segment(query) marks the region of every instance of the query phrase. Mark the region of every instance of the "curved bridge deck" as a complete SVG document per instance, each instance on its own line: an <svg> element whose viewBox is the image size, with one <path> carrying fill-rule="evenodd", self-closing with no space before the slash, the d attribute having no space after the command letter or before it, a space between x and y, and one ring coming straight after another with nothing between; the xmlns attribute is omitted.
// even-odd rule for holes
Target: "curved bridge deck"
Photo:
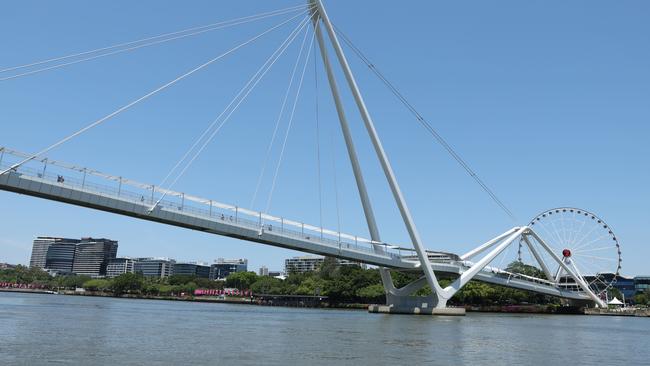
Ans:
<svg viewBox="0 0 650 366"><path fill-rule="evenodd" d="M25 165L0 176L0 190L8 191L95 209L127 216L259 243L401 270L416 270L420 268L420 263L410 250L318 227L241 208L162 189L94 171L44 159L37 163L41 165L37 170L33 165ZM547 281L508 272L486 266L473 278L483 282L575 300L588 300L588 296L581 292L564 290ZM471 267L472 263L460 260L454 255L433 259L432 265L435 272L451 276L458 276ZM25 155L3 148L1 152L5 161L0 161L0 171L12 166L6 159L8 154L20 157ZM96 184L97 178L114 184Z"/></svg>

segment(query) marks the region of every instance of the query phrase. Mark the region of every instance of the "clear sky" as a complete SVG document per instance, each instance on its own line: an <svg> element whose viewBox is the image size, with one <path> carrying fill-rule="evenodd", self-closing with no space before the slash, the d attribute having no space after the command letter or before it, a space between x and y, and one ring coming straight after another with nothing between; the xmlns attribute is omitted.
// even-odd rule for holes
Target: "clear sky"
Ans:
<svg viewBox="0 0 650 366"><path fill-rule="evenodd" d="M538 212L561 205L581 207L601 215L614 229L622 246L624 275L648 274L650 207L650 143L650 4L646 1L539 1L393 2L329 0L326 4L332 19L387 75L513 211L519 220L512 222L348 50L349 58L427 248L463 253L516 224L525 224ZM207 33L12 80L0 81L0 145L32 153L101 117L284 19L280 17ZM50 157L157 185L183 153L294 26L288 25L197 73L50 153ZM296 1L167 2L153 1L35 1L5 2L0 18L0 69L294 5ZM0 262L28 263L34 236L106 237L118 240L120 256L165 256L183 260L211 261L217 257L248 258L251 271L264 264L273 270L282 269L284 259L300 253L157 224L0 191ZM315 77L314 64L309 64L269 213L319 224L317 149L320 145L323 225L337 229L337 192L342 231L367 236L367 231L321 63ZM301 37L286 52L174 189L249 208ZM384 241L405 243L409 240L351 98L345 91L346 106ZM286 124L284 118L254 209L264 209ZM315 101L319 100L320 144L316 144Z"/></svg>

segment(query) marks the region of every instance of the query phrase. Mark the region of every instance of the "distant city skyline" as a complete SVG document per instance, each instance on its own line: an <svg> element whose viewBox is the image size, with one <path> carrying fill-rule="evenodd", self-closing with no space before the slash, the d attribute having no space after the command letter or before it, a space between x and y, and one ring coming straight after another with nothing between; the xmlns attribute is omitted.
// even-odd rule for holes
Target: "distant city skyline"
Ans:
<svg viewBox="0 0 650 366"><path fill-rule="evenodd" d="M650 206L648 158L650 154L650 50L647 46L649 3L623 7L607 2L548 4L507 2L500 6L478 2L469 5L435 2L394 4L360 1L327 3L331 19L373 60L518 217L514 222L504 214L353 55L346 50L425 245L428 249L462 253L515 225L523 225L544 209L565 206L579 207L598 213L612 228L621 244L623 275L648 275ZM258 189L257 185L298 47L294 44L173 189L189 193L301 221L366 237L368 232L321 64L309 66L278 176L274 177L288 120L283 120ZM0 81L0 145L33 153L280 21L271 19L11 80ZM286 28L215 64L92 131L51 152L48 157L158 185L180 157L286 35ZM112 4L44 3L38 7L20 2L5 4L6 19L0 23L0 41L4 47L1 69L296 4L285 0L274 2L235 2L224 8L213 2L199 0L193 7L155 6L153 2L131 3L128 12ZM250 267L280 270L285 260L303 253L177 228L0 191L0 223L0 262L28 264L32 241L37 235L110 237L120 242L120 256L144 257L154 253L184 261L206 258L248 258ZM409 239L347 89L343 95L383 241L410 247ZM320 130L316 130L316 107Z"/></svg>

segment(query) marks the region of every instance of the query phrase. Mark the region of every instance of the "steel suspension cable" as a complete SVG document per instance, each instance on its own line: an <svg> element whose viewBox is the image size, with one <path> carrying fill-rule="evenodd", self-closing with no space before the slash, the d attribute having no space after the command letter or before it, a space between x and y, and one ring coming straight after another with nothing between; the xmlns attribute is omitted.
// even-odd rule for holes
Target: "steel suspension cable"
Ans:
<svg viewBox="0 0 650 366"><path fill-rule="evenodd" d="M339 28L335 26L336 32L350 48L361 60L415 117L416 119L453 158L472 178L506 214L513 221L517 220L515 216L512 212L474 171L468 164L453 148L432 126L416 109L396 87L383 74L362 52Z"/></svg>
<svg viewBox="0 0 650 366"><path fill-rule="evenodd" d="M267 59L258 69L254 74L239 91L236 95L226 107L212 122L196 140L193 145L189 148L183 156L175 165L165 177L159 186L164 186L169 178L173 173L187 158L190 154L203 139L214 127L220 119L249 87L263 71L268 64L273 61L277 54L284 51L287 44L293 42L294 36L296 34L304 27L305 21L303 20L289 35L273 53Z"/></svg>
<svg viewBox="0 0 650 366"><path fill-rule="evenodd" d="M280 110L277 117L271 139L267 148L265 156L257 182L250 206L253 210L261 185L270 157L272 148L276 138L280 123L282 119L294 80L297 71L307 38L308 32L306 31L297 57L289 79L289 83L282 102Z"/></svg>
<svg viewBox="0 0 650 366"><path fill-rule="evenodd" d="M101 124L146 99L171 86L183 79L206 67L241 48L255 41L263 36L293 20L303 14L298 14L272 27L223 53L216 57L200 65L176 78L157 88L143 96L129 103L81 129L23 160L13 165L9 168L1 172L0 175L6 174L10 170L15 169L32 160L67 142L68 141Z"/></svg>
<svg viewBox="0 0 650 366"><path fill-rule="evenodd" d="M282 9L223 21L213 23L201 26L198 26L181 30L148 37L132 41L125 42L113 45L67 55L50 58L16 66L0 69L0 73L31 67L53 62L100 52L133 45L140 43L156 40L161 38L170 37L185 33L203 30L205 29L223 25L234 22L243 21L255 18L255 20L287 13L293 11L298 11L305 6L295 6Z"/></svg>
<svg viewBox="0 0 650 366"><path fill-rule="evenodd" d="M35 74L76 64L104 57L138 49L171 41L197 35L216 30L228 28L234 26L248 23L267 18L291 13L300 9L280 12L269 15L267 14L255 17L250 19L240 20L239 21L233 20L215 24L206 29L197 30L190 33L183 34L172 37L145 43L126 48L119 49L109 52L87 57L72 61L41 68L9 76L0 78L0 82L18 78ZM33 64L14 67L0 71L0 73L8 71L45 63L66 59L85 54L90 54L106 50L114 49L129 44L136 44L142 42L141 40L97 50L84 52L76 55L72 55L34 63ZM151 37L150 39L156 39L166 36ZM173 32L175 33L183 33L188 31Z"/></svg>
<svg viewBox="0 0 650 366"><path fill-rule="evenodd" d="M291 112L287 129L285 134L284 139L280 153L278 163L275 170L269 195L266 206L265 213L268 213L271 205L273 195L277 180L278 175L282 162L289 134L293 123L296 107L299 100L301 89L303 84L304 78L311 52L313 43L315 38L315 31L312 35L305 61L302 71L296 94Z"/></svg>
<svg viewBox="0 0 650 366"><path fill-rule="evenodd" d="M309 16L305 20L301 21L298 25L272 54L242 88L226 107L212 122L208 127L172 169L165 178L160 186L163 186L176 169L183 163L210 131L212 132L199 148L172 182L168 188L169 191L184 174L226 123L232 115L252 91L258 84L295 39L301 30L309 21ZM165 197L167 192L166 190L149 211L154 209ZM221 123L213 131L213 129L221 119ZM230 110L230 111L222 121L221 118Z"/></svg>

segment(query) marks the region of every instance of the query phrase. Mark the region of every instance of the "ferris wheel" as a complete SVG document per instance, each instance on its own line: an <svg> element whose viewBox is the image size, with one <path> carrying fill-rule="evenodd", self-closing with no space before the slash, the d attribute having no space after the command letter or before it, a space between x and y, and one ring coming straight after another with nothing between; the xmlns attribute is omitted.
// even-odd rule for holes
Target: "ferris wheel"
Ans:
<svg viewBox="0 0 650 366"><path fill-rule="evenodd" d="M548 246L556 258L560 258L563 263L583 279L593 293L602 298L606 297L606 293L614 284L621 269L621 252L618 240L611 227L596 215L586 210L568 207L562 207L544 211L532 219L529 226ZM579 290L579 286L551 254L546 251L531 253L529 245L522 239L519 244L518 258L521 263L529 259L534 263L536 259L531 254L539 255L547 265L550 273L546 275L560 287L570 290Z"/></svg>

